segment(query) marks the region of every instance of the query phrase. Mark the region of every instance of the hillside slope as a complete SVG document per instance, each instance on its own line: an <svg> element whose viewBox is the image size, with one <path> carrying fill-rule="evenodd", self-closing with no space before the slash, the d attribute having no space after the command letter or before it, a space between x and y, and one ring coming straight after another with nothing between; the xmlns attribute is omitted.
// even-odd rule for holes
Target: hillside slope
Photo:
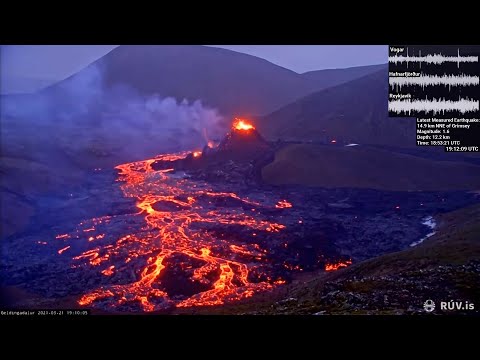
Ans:
<svg viewBox="0 0 480 360"><path fill-rule="evenodd" d="M260 132L269 139L275 139L328 142L332 140L339 142L350 142L362 144L375 144L407 147L416 145L415 120L407 118L388 118L388 70L382 70L343 84L316 92L292 103L264 117L257 118L255 122Z"/></svg>
<svg viewBox="0 0 480 360"><path fill-rule="evenodd" d="M478 189L480 185L480 166L463 162L443 161L436 161L415 156L386 151L365 146L348 147L333 145L296 144L285 147L278 151L275 156L275 160L262 169L263 180L273 185L292 184L333 188L341 187L364 188L387 190L414 191L430 191L472 189Z"/></svg>
<svg viewBox="0 0 480 360"><path fill-rule="evenodd" d="M128 86L143 95L158 94L162 97L172 96L180 101L185 98L190 101L200 100L208 106L216 107L225 115L238 114L265 114L302 96L314 91L313 83L292 71L273 64L260 58L224 49L201 46L177 45L122 45L71 77L80 77L91 68L97 66L101 68L105 87L111 88L117 85ZM59 84L49 87L48 92L56 88Z"/></svg>
<svg viewBox="0 0 480 360"><path fill-rule="evenodd" d="M379 71L388 69L388 64L380 64L378 65L371 65L354 67L339 69L328 69L305 72L302 76L315 83L318 91L330 87L336 86Z"/></svg>
<svg viewBox="0 0 480 360"><path fill-rule="evenodd" d="M300 74L254 56L220 48L201 46L173 45L121 45L100 59L66 80L67 82L76 77L81 77L93 67L101 67L106 88L112 88L119 85L128 86L143 95L158 94L162 97L172 96L180 101L185 98L190 101L200 100L208 106L217 108L228 117L232 115L265 115L301 97L318 90L354 79L362 75L373 72L378 69L378 65L344 69L324 70ZM52 91L63 82L50 87L45 91Z"/></svg>

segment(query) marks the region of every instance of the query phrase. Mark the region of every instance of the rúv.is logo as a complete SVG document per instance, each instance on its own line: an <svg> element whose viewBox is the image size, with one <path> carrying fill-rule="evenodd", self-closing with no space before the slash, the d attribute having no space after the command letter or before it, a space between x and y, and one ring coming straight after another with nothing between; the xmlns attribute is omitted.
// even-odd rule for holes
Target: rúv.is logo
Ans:
<svg viewBox="0 0 480 360"><path fill-rule="evenodd" d="M440 304L440 308L438 309L445 311L450 311L471 310L475 310L474 303L467 301L455 301L451 300L449 301L441 301ZM424 302L423 307L426 312L432 312L435 310L436 306L435 302L433 300L429 299Z"/></svg>
<svg viewBox="0 0 480 360"><path fill-rule="evenodd" d="M449 300L451 301L443 302L445 301L440 302L440 309L443 310L451 310L449 311L456 310L473 310L475 309L474 304L468 301L457 301Z"/></svg>

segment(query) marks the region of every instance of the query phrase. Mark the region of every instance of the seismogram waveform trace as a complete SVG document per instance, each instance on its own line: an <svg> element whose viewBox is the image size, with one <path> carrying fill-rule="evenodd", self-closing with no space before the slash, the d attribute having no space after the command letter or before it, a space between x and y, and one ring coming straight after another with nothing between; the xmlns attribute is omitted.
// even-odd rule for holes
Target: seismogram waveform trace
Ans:
<svg viewBox="0 0 480 360"><path fill-rule="evenodd" d="M470 112L475 112L479 111L479 100L472 100L468 98L461 98L457 101L454 101L442 99L431 99L426 98L423 100L395 100L389 102L389 111L399 114L406 114L411 115L412 112L423 112L427 113L431 112L435 115L439 113L445 114L445 112L456 111L463 114Z"/></svg>
<svg viewBox="0 0 480 360"><path fill-rule="evenodd" d="M461 63L471 63L478 62L478 56L461 56L459 48L456 56L447 56L440 54L431 54L422 56L420 50L418 56L409 56L407 47L407 55L397 55L389 56L389 62L394 64L401 63L406 63L408 68L409 62L415 63L419 63L420 67L422 63L433 64L437 65L445 63L457 63L457 67L459 68Z"/></svg>
<svg viewBox="0 0 480 360"><path fill-rule="evenodd" d="M427 86L435 86L439 85L448 86L449 88L459 86L468 86L479 85L480 81L479 76L473 76L461 74L462 75L450 75L444 74L443 76L433 75L424 75L416 77L389 77L389 84L393 90L393 88L400 89L404 86L421 86L423 90Z"/></svg>

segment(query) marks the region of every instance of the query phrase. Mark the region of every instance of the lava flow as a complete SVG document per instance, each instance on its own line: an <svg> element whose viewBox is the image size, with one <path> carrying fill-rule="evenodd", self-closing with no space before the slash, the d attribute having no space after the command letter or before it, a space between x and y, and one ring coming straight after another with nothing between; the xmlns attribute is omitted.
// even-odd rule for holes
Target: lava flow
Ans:
<svg viewBox="0 0 480 360"><path fill-rule="evenodd" d="M285 200L282 200L278 202L275 206L277 208L291 208L292 206L293 205L289 202Z"/></svg>
<svg viewBox="0 0 480 360"><path fill-rule="evenodd" d="M263 232L269 236L285 229L285 225L273 222L255 212L255 218L243 209L268 207L274 209L279 199L257 202L234 193L215 190L209 184L171 175L172 169L154 171L150 165L156 161L173 161L185 157L186 153L161 155L154 159L119 165L121 186L124 196L137 198L138 214L124 215L127 222L139 217L143 218L143 225L133 226L128 233L108 243L108 229L99 236L92 232L85 233L89 249L74 257L74 268L83 267L101 274L103 285L83 295L79 301L81 305L128 311L138 309L148 312L174 307L185 307L215 305L250 297L256 292L266 290L285 283L279 275L271 273L267 276L268 268L267 249L263 248L257 235ZM283 200L282 207L292 206ZM246 229L241 236L237 229ZM235 205L221 207L225 203Z"/></svg>
<svg viewBox="0 0 480 360"><path fill-rule="evenodd" d="M347 267L352 264L352 262L351 260L347 260L345 261L340 261L336 263L328 264L325 265L325 271L335 271L341 268L346 267Z"/></svg>

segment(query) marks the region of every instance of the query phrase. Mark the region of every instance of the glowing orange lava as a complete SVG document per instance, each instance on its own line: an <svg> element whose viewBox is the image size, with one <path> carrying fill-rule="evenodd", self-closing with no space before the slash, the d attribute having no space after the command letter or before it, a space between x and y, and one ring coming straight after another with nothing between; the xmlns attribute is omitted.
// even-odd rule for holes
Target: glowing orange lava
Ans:
<svg viewBox="0 0 480 360"><path fill-rule="evenodd" d="M89 249L72 259L80 266L90 266L100 273L113 279L125 279L122 274L128 274L129 281L124 280L100 287L83 295L77 302L84 306L94 306L99 302L114 309L137 303L145 313L174 306L183 307L221 305L228 301L233 301L251 297L254 293L277 287L286 281L277 278L269 281L253 282L249 279L250 272L264 264L267 251L257 244L247 243L252 240L246 237L243 243L232 243L221 235L202 230L202 226L228 225L249 228L245 233L256 234L262 231L276 233L285 229L285 225L269 221L262 217L245 214L242 208L225 210L214 205L217 200L227 199L242 203L246 206L267 206L230 192L216 191L207 184L195 182L187 178L181 179L170 176L170 170L154 171L150 165L157 160L171 161L186 157L189 153L161 155L154 159L119 165L121 188L125 196L136 198L139 212L133 216L143 218L143 227L132 230L108 245L89 240L103 238L104 234L95 236L90 233L94 227L83 230ZM172 293L163 281L173 274L182 273L187 280L184 286L195 286L197 290L177 295ZM110 221L109 217L92 219L93 224ZM251 125L243 123L240 128L253 129Z"/></svg>
<svg viewBox="0 0 480 360"><path fill-rule="evenodd" d="M212 140L209 139L206 128L203 128L203 135L209 149L210 148L215 148L218 144Z"/></svg>
<svg viewBox="0 0 480 360"><path fill-rule="evenodd" d="M202 152L200 151L196 151L194 152L193 153L193 157L197 157L196 158L201 156L202 154Z"/></svg>
<svg viewBox="0 0 480 360"><path fill-rule="evenodd" d="M95 239L103 239L105 236L105 234L100 234L96 236ZM91 237L87 240L91 241L94 239L90 240L90 239L93 237Z"/></svg>
<svg viewBox="0 0 480 360"><path fill-rule="evenodd" d="M63 248L59 250L58 249L58 254L61 254L70 248L70 246L67 246Z"/></svg>
<svg viewBox="0 0 480 360"><path fill-rule="evenodd" d="M335 271L341 268L346 267L352 264L352 262L351 260L347 260L343 262L342 261L332 264L326 264L325 267L325 271Z"/></svg>
<svg viewBox="0 0 480 360"><path fill-rule="evenodd" d="M278 202L275 206L277 208L291 208L293 205L289 202L285 200L282 200Z"/></svg>
<svg viewBox="0 0 480 360"><path fill-rule="evenodd" d="M110 266L106 269L102 271L102 274L106 275L104 276L109 276L113 275L115 267L113 264L112 266Z"/></svg>
<svg viewBox="0 0 480 360"><path fill-rule="evenodd" d="M247 121L243 119L235 118L233 125L233 128L237 130L242 130L246 131L255 129L255 127L247 122Z"/></svg>

